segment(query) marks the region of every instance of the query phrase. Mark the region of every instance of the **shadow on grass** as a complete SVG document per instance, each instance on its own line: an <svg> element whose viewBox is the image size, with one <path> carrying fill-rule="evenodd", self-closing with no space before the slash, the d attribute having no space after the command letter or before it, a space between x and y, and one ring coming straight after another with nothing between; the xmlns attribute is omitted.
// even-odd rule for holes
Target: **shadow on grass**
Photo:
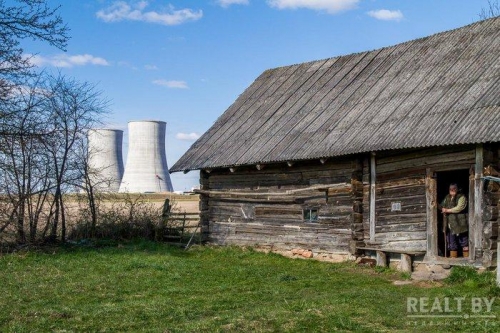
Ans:
<svg viewBox="0 0 500 333"><path fill-rule="evenodd" d="M11 249L11 251L3 253L4 255L9 254L31 253L42 254L53 254L66 255L98 252L104 251L108 254L113 255L128 254L132 252L142 252L162 254L167 254L174 257L189 257L193 254L182 247L142 239L126 240L122 241L102 239L85 239L77 242L69 241L62 244L56 244L50 243L46 244L28 245Z"/></svg>

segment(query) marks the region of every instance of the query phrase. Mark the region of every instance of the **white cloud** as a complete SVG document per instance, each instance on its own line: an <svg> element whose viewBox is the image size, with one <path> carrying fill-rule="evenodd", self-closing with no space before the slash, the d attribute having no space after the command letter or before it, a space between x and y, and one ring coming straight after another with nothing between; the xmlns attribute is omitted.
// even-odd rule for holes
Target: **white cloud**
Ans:
<svg viewBox="0 0 500 333"><path fill-rule="evenodd" d="M217 0L217 4L218 4L222 7L226 8L232 5L247 5L249 4L249 0Z"/></svg>
<svg viewBox="0 0 500 333"><path fill-rule="evenodd" d="M370 16L379 20L384 20L388 21L391 20L395 21L399 21L403 19L403 13L399 10L390 10L383 9L379 10L369 11L367 14Z"/></svg>
<svg viewBox="0 0 500 333"><path fill-rule="evenodd" d="M169 88L183 89L187 89L189 88L186 82L185 81L171 80L158 79L151 82L154 84L162 86Z"/></svg>
<svg viewBox="0 0 500 333"><path fill-rule="evenodd" d="M133 7L124 1L116 1L109 7L101 10L96 13L97 17L106 22L116 22L125 20L136 21L140 21L165 25L178 25L188 21L195 21L201 19L203 15L202 10L195 11L189 8L176 10L173 6L169 6L166 10L160 12L158 11L144 11L148 5L148 1L141 1L134 5Z"/></svg>
<svg viewBox="0 0 500 333"><path fill-rule="evenodd" d="M131 69L135 71L139 70L139 68L130 63L126 61L118 61L117 64L118 66L127 68Z"/></svg>
<svg viewBox="0 0 500 333"><path fill-rule="evenodd" d="M147 70L158 70L158 67L155 65L151 65L147 64L143 67Z"/></svg>
<svg viewBox="0 0 500 333"><path fill-rule="evenodd" d="M70 68L76 66L92 65L105 66L109 66L109 63L106 59L88 54L76 55L61 54L49 57L45 57L38 55L27 55L30 59L31 63L36 66L52 66L62 68Z"/></svg>
<svg viewBox="0 0 500 333"><path fill-rule="evenodd" d="M268 4L273 7L280 9L294 9L303 8L315 10L320 11L325 11L331 14L350 9L355 8L359 0L268 0Z"/></svg>
<svg viewBox="0 0 500 333"><path fill-rule="evenodd" d="M198 133L194 133L195 132L191 133L177 133L176 135L176 139L186 141L193 141L197 140L200 136Z"/></svg>

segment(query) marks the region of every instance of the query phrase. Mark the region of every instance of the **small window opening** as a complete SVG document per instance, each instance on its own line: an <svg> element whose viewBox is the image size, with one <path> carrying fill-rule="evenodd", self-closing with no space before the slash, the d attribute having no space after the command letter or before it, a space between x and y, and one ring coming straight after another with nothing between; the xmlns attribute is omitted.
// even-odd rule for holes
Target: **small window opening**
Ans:
<svg viewBox="0 0 500 333"><path fill-rule="evenodd" d="M391 212L395 212L403 210L401 208L401 202L392 202L391 205Z"/></svg>
<svg viewBox="0 0 500 333"><path fill-rule="evenodd" d="M318 220L318 209L314 208L307 208L303 210L303 216L304 222L317 222Z"/></svg>

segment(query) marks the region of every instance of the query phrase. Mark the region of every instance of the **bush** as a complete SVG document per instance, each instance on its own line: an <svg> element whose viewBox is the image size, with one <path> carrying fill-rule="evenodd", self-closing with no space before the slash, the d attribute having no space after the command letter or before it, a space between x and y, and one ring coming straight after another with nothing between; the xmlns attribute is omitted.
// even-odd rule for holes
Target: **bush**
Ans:
<svg viewBox="0 0 500 333"><path fill-rule="evenodd" d="M91 238L99 239L120 240L142 239L153 240L161 240L167 232L168 221L164 221L161 215L161 210L157 208L152 204L143 201L141 195L134 200L128 195L123 202L115 203L110 207L99 210L97 223L93 229L89 212L83 209L78 217L76 222L73 227L69 232L68 239L75 241Z"/></svg>

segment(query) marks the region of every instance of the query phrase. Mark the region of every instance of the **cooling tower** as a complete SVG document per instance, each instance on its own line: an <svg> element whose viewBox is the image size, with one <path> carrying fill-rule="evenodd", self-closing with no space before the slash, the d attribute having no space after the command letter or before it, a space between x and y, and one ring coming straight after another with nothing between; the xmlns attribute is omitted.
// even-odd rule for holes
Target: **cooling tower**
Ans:
<svg viewBox="0 0 500 333"><path fill-rule="evenodd" d="M124 170L122 154L122 149L123 131L111 129L94 129L88 131L88 147L90 174L90 178L97 190L104 192L118 192Z"/></svg>
<svg viewBox="0 0 500 333"><path fill-rule="evenodd" d="M166 123L162 121L131 121L128 125L129 132L128 141L128 152L125 172L120 187L120 192L132 192L136 193L153 192L172 192L173 188L168 170L165 148Z"/></svg>

